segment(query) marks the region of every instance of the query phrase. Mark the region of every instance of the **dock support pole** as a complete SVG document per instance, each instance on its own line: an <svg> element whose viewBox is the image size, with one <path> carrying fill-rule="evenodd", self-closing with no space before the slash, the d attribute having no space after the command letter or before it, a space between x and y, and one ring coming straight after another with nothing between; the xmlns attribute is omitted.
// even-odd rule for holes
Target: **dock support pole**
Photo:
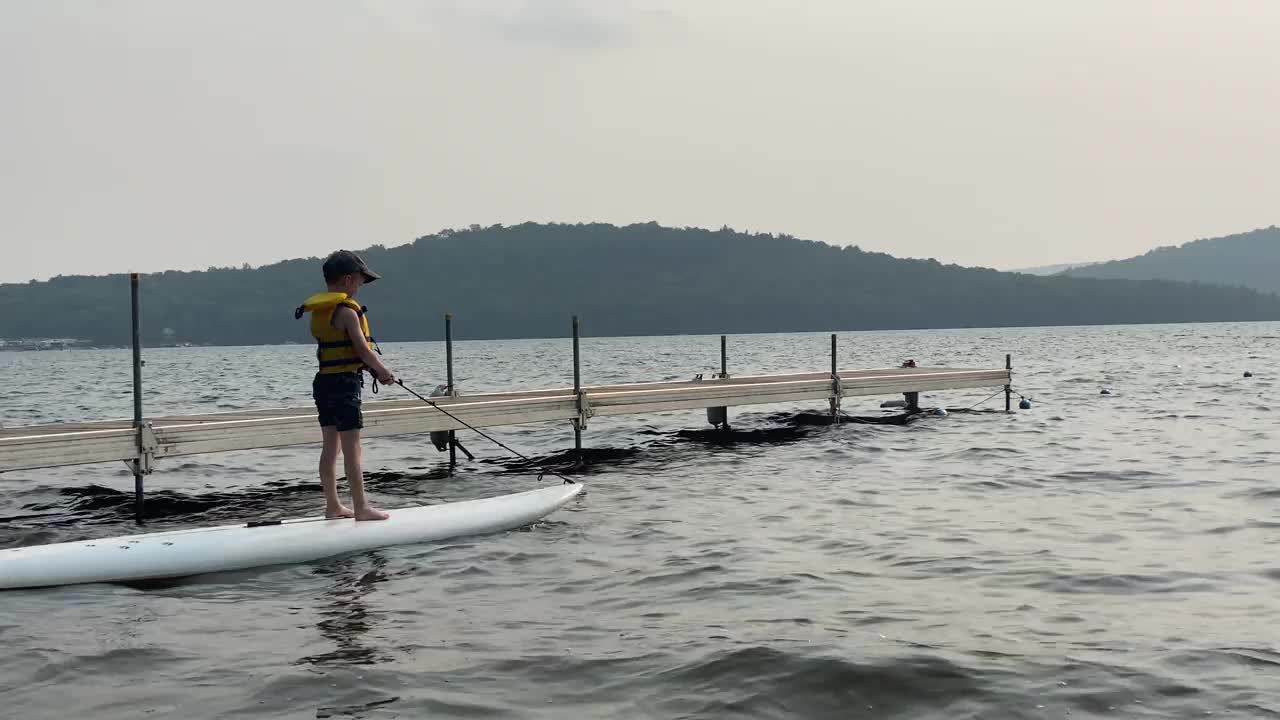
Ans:
<svg viewBox="0 0 1280 720"><path fill-rule="evenodd" d="M905 410L908 413L920 413L919 398L919 392L904 392Z"/></svg>
<svg viewBox="0 0 1280 720"><path fill-rule="evenodd" d="M574 388L578 417L573 420L575 439L575 451L577 464L581 466L584 462L581 437L585 413L584 398L581 388L580 357L580 324L578 316L574 315L572 319Z"/></svg>
<svg viewBox="0 0 1280 720"><path fill-rule="evenodd" d="M721 335L720 340L721 367L720 376L721 380L729 378L727 370L727 335ZM726 431L730 430L730 425L728 419L728 409L726 405L720 418L721 422L721 427Z"/></svg>
<svg viewBox="0 0 1280 720"><path fill-rule="evenodd" d="M727 413L727 406L715 406L706 408L707 421L714 426L726 432L730 429ZM720 335L720 372L713 377L723 380L729 377L727 370L727 336Z"/></svg>
<svg viewBox="0 0 1280 720"><path fill-rule="evenodd" d="M454 384L453 350L452 343L452 314L448 312L445 316L446 367L447 393L449 397L453 397L455 393ZM457 448L456 431L450 430L448 435L449 461L451 474L456 464L456 452Z"/></svg>
<svg viewBox="0 0 1280 720"><path fill-rule="evenodd" d="M130 273L131 298L133 399L134 403L134 426L138 451L138 456L132 466L135 483L135 521L139 524L143 524L144 510L144 485L143 476L147 460L143 437L143 427L141 357L139 297L139 273Z"/></svg>
<svg viewBox="0 0 1280 720"><path fill-rule="evenodd" d="M830 353L831 375L833 386L832 390L833 394L830 400L830 410L833 423L838 425L841 403L842 389L838 369L837 340L837 334L833 332L830 336Z"/></svg>
<svg viewBox="0 0 1280 720"><path fill-rule="evenodd" d="M1011 405L1012 391L1011 384L1006 384L1004 388L1005 392L1005 409L1006 413L1011 413ZM1012 358L1011 354L1006 354L1006 370L1010 371L1010 376L1012 369Z"/></svg>

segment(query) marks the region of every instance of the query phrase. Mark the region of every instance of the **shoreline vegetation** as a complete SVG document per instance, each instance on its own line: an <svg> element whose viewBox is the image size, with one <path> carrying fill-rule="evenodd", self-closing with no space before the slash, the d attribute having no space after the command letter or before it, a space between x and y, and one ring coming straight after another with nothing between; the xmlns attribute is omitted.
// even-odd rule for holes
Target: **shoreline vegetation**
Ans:
<svg viewBox="0 0 1280 720"><path fill-rule="evenodd" d="M1101 279L1061 275L1041 276L912 259L776 234L668 227L653 223L627 225L526 223L441 231L392 248L374 245L358 251L387 278L361 292L377 336L382 342L443 340L443 314L453 312L455 340L558 338L569 335L571 315L580 315L587 336L606 337L1157 324L1280 320L1280 296L1244 287L1162 279ZM320 285L320 257L293 259L263 266L144 274L140 286L142 342L148 347L266 345L310 342L306 326L293 318L293 308ZM130 310L128 274L58 277L46 281L0 284L0 300L10 307L39 307L39 313L0 313L0 351L129 346Z"/></svg>

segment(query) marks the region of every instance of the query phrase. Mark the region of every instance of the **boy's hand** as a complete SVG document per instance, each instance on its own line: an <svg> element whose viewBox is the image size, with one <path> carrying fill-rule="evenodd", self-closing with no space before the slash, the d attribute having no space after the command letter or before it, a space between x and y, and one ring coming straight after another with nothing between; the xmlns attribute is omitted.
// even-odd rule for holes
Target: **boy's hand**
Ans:
<svg viewBox="0 0 1280 720"><path fill-rule="evenodd" d="M385 385L390 385L395 383L395 378L389 369L383 368L381 373L377 377L378 382Z"/></svg>

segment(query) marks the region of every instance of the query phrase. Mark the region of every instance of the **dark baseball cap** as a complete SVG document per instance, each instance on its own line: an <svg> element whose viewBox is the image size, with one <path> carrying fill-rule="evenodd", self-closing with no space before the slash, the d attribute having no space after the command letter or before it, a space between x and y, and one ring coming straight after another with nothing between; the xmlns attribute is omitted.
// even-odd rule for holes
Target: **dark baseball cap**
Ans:
<svg viewBox="0 0 1280 720"><path fill-rule="evenodd" d="M323 272L326 282L331 282L344 275L360 272L364 277L366 284L378 280L381 276L370 269L365 261L356 253L346 250L338 250L331 254L326 260L323 266Z"/></svg>

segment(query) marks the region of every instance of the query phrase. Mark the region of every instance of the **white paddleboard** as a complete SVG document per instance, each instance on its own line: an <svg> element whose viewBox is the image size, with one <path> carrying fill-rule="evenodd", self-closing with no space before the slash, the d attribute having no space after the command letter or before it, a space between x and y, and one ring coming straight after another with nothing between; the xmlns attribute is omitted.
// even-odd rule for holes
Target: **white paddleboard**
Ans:
<svg viewBox="0 0 1280 720"><path fill-rule="evenodd" d="M10 589L101 582L119 582L160 579L279 564L306 562L336 555L395 545L416 543L501 531L524 526L558 509L583 490L582 484L566 484L488 498L389 510L390 519L382 521L327 520L321 517L250 523L77 541L0 550L0 589Z"/></svg>

